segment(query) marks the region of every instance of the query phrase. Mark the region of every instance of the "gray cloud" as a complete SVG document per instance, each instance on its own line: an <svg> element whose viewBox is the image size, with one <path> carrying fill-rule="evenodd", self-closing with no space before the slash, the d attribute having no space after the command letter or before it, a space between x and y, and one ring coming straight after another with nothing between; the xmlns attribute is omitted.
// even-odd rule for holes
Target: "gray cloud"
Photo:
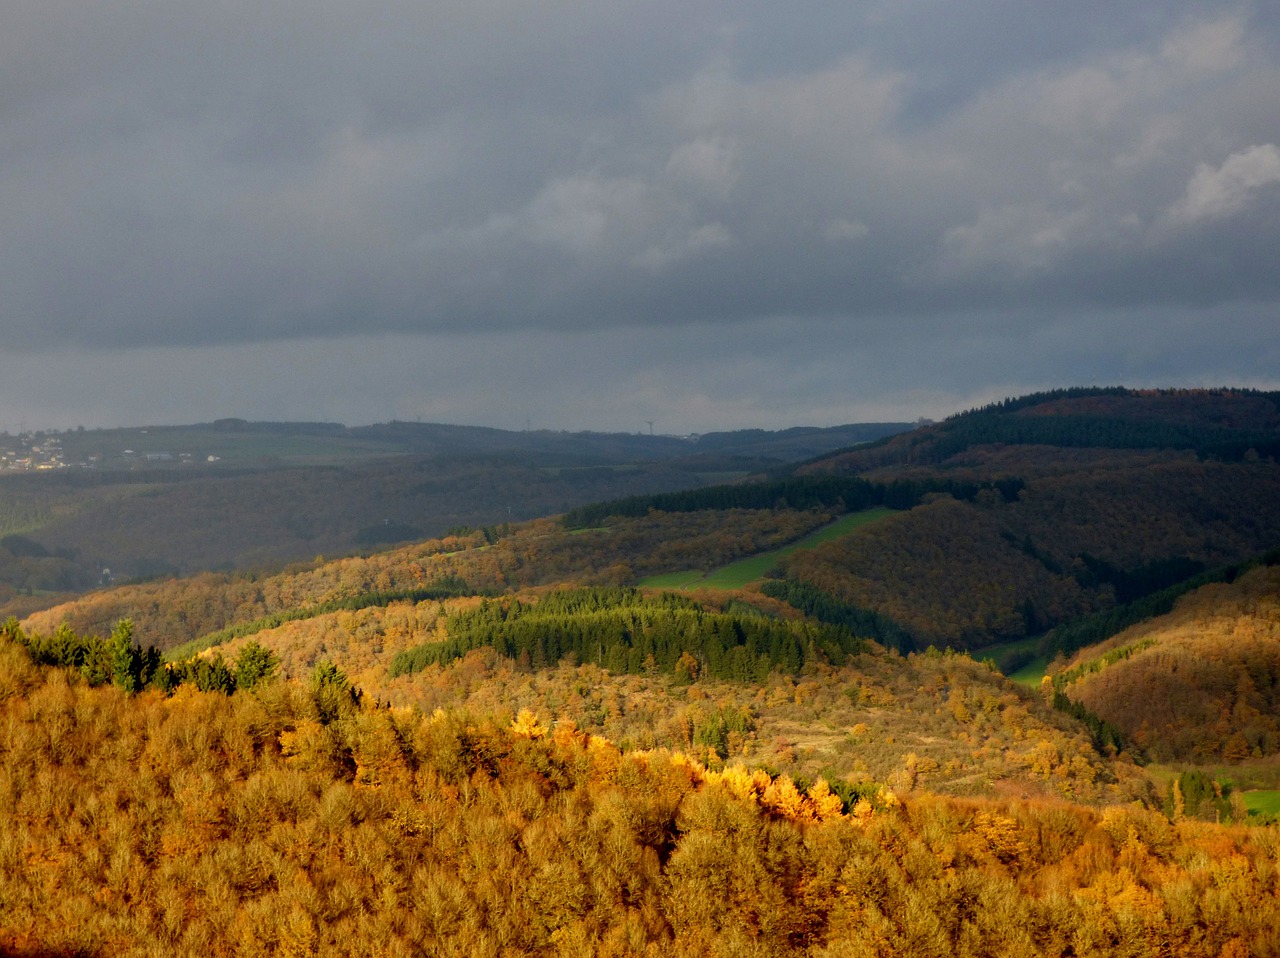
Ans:
<svg viewBox="0 0 1280 958"><path fill-rule="evenodd" d="M380 381L379 365L424 351L484 365L483 351L520 345L506 380L561 411L594 389L593 409L653 401L648 417L702 409L719 424L854 417L871 408L931 412L1005 386L1063 384L1109 369L1133 382L1264 380L1280 291L1273 251L1280 247L1280 23L1268 4L1191 2L1049 6L986 0L956 12L922 0L844 4L487 2L276 2L108 0L89 5L21 0L7 14L0 50L0 332L26 371L118 365L144 377L158 360L192 374L152 388L176 390L167 421L238 413L225 405L253 404L252 415L361 420L407 415L494 422L507 397L488 399L443 368L432 373L471 398L452 406L430 391L309 386L307 365ZM1151 337L1201 324L1248 353L1183 351L1193 334L1151 350ZM218 390L269 354L275 377ZM597 349L598 376L557 357ZM0 386L0 408L31 408L12 386ZM116 416L137 419L138 397L122 390ZM45 415L82 419L50 397ZM1056 343L1037 361L1026 343ZM561 376L564 398L537 376ZM792 380L791 395L759 384Z"/></svg>

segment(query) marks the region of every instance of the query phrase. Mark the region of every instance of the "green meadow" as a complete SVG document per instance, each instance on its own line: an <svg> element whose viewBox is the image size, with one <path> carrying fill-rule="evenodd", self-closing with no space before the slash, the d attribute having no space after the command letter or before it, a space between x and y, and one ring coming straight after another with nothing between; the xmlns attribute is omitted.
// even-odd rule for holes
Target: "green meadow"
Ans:
<svg viewBox="0 0 1280 958"><path fill-rule="evenodd" d="M1038 654L1037 647L1042 637L1037 635L1009 642L984 647L971 653L974 658L981 660L991 660L1003 671L1010 680L1026 686L1038 687L1048 665L1048 660Z"/></svg>
<svg viewBox="0 0 1280 958"><path fill-rule="evenodd" d="M1280 790L1249 790L1242 793L1246 807L1251 815L1260 815L1275 816L1280 815Z"/></svg>

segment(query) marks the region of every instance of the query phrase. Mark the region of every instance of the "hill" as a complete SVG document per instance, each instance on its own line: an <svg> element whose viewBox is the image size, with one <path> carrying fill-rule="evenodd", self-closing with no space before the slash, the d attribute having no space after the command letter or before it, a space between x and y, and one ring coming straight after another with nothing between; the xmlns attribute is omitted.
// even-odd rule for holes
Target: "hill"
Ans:
<svg viewBox="0 0 1280 958"><path fill-rule="evenodd" d="M840 796L821 778L809 784L735 764L713 767L679 750L625 749L562 720L553 728L529 711L510 719L371 707L332 666L315 669L307 685L263 678L231 695L183 686L171 695L90 685L76 671L33 665L22 646L0 636L0 953L8 955L138 955L635 954L817 956L836 954L1142 954L1164 949L1187 957L1269 953L1280 947L1280 882L1272 831L1178 819L1130 805L1096 810L1060 801L958 800L873 786Z"/></svg>
<svg viewBox="0 0 1280 958"><path fill-rule="evenodd" d="M1023 637L1122 605L1280 541L1280 474L1274 463L1252 456L1237 462L1201 461L1189 450L1054 449L1014 447L1041 467L1013 474L1003 470L1019 460L1004 450L969 449L949 467L879 469L872 479L837 474L846 454L804 465L791 477L676 493L637 496L573 510L562 522L547 520L490 527L339 561L316 560L273 575L222 573L102 591L30 616L23 627L49 635L65 624L77 632L107 634L120 619L131 618L140 640L183 654L222 643L231 652L249 636L269 636L296 677L340 647L343 664L377 695L432 707L441 702L421 692L422 681L390 676L393 656L425 641L454 614L441 611L467 596L499 596L554 585L625 585L659 574L716 568L796 542L848 508L893 503L898 511L809 548L778 556L776 569L741 589L697 594L708 607L785 618L804 614L906 653L932 646L979 649L997 641ZM1194 412L1200 393L1124 395L1106 392L1015 403L1009 416L1086 401L1120 403L1135 418L1148 401L1155 421L1220 419L1232 397L1212 393L1213 416ZM802 722L789 737L813 740L809 764L786 765L798 774L814 771L843 747L841 733L814 735ZM474 663L434 661L448 676L474 666L508 689L518 686L500 661L475 648ZM901 736L913 746L892 750L874 772L882 777L904 770L908 751L920 756L924 733L917 728ZM616 709L603 709L613 720L594 727L585 711L574 719L622 741L635 731ZM997 781L1001 772L977 772L956 753L945 752L937 763L954 762L952 778ZM757 716L772 738L788 742L787 716ZM629 667L577 652L574 661L609 668L618 684ZM1248 429L1259 426L1261 396L1242 395ZM833 687L858 681L828 656ZM667 691L644 690L664 700L660 712L672 715L682 704ZM734 693L715 693L735 710L756 707ZM551 691L542 705L555 711L570 697ZM758 752L764 761L789 754L785 744ZM689 647L705 672L708 654ZM559 669L556 655L540 664Z"/></svg>
<svg viewBox="0 0 1280 958"><path fill-rule="evenodd" d="M821 467L861 473L884 467L960 465L966 453L994 446L1026 446L1065 449L1159 449L1192 451L1199 457L1227 461L1274 457L1280 450L1280 393L1238 389L1136 390L1114 387L1066 389L1009 399L950 417L942 422L825 459Z"/></svg>
<svg viewBox="0 0 1280 958"><path fill-rule="evenodd" d="M640 577L695 565L713 567L793 541L830 520L827 514L794 510L718 510L689 515L658 514L612 521L606 526L572 533L555 520L536 520L473 530L370 554L334 560L316 559L273 573L209 573L183 579L163 580L101 590L29 615L23 625L36 631L52 632L65 622L77 632L107 634L122 617L131 619L141 640L165 650L233 626L344 601L356 608L442 586L452 595L462 588L476 595L562 582L595 585L619 585Z"/></svg>
<svg viewBox="0 0 1280 958"><path fill-rule="evenodd" d="M1054 672L1059 690L1114 726L1155 760L1200 763L1233 763L1280 754L1280 565L1257 567L1233 582L1209 584L1183 597L1169 613L1132 626L1103 643L1085 648Z"/></svg>
<svg viewBox="0 0 1280 958"><path fill-rule="evenodd" d="M941 464L898 463L853 476L846 453L751 482L630 495L549 518L499 522L336 559L313 558L275 571L224 571L101 589L0 628L0 953L330 953L887 954L1266 954L1279 950L1274 829L1251 829L1244 795L1192 768L1151 773L1134 759L1231 759L1241 748L1265 762L1276 746L1275 569L1264 564L1188 594L1171 614L1059 664L1057 688L1024 689L972 657L940 649L1041 631L1095 612L1138 610L1160 590L1275 541L1277 466L1260 455L1201 459L1195 448L968 446ZM633 584L652 575L717 568L763 553L777 556L762 578L675 594ZM1182 408L1195 396L1152 394L1158 423Z"/></svg>
<svg viewBox="0 0 1280 958"><path fill-rule="evenodd" d="M110 583L203 571L274 567L320 554L339 555L442 535L459 526L482 526L560 512L588 502L645 492L678 490L737 478L828 450L879 437L905 426L886 424L720 434L703 443L696 437L502 430L432 424L396 423L354 428L322 423L253 423L224 420L204 425L0 436L0 543L0 609L20 614L50 603L49 597Z"/></svg>
<svg viewBox="0 0 1280 958"><path fill-rule="evenodd" d="M1141 776L1100 754L1085 729L966 657L885 653L865 643L848 644L846 629L786 634L803 617L788 605L754 590L706 591L663 600L658 589L634 594L656 604L659 625L637 625L634 613L590 600L592 611L529 622L532 639L520 639L504 612L472 620L481 601L497 602L496 609L547 609L586 584L612 587L648 574L698 564L709 568L798 539L829 521L829 515L807 510L707 510L611 520L607 526L574 532L549 519L405 547L374 555L313 563L270 576L211 575L107 590L28 617L21 626L32 635L110 633L117 620L130 619L138 642L157 645L177 659L204 648L233 659L248 641L262 643L280 658L284 676L302 679L322 660L333 660L375 699L425 709L454 706L483 712L519 706L573 719L581 728L630 744L704 750L767 764L797 776L922 782L966 794L990 794L1003 788L1068 795L1084 800L1142 794Z"/></svg>
<svg viewBox="0 0 1280 958"><path fill-rule="evenodd" d="M784 563L784 576L850 605L874 610L908 629L918 648L931 644L977 649L998 642L1037 634L1057 624L1165 586L1181 577L1259 553L1280 541L1280 469L1273 463L1210 464L1157 455L1140 462L1096 463L1084 470L1027 479L1014 502L990 495L966 501L946 496Z"/></svg>
<svg viewBox="0 0 1280 958"><path fill-rule="evenodd" d="M906 484L939 493L892 522L875 525L787 562L783 573L796 591L820 594L830 604L871 611L898 624L919 648L931 644L973 649L1033 635L1071 619L1159 589L1202 570L1244 559L1280 544L1279 399L1276 394L1235 391L1071 390L1011 400L871 445L804 464L795 471L802 476L856 476L889 489Z"/></svg>

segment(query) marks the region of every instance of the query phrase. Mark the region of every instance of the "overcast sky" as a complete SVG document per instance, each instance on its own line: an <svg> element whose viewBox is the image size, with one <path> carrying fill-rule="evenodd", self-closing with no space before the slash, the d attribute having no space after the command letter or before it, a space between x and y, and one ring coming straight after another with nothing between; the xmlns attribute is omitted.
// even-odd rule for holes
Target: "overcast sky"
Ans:
<svg viewBox="0 0 1280 958"><path fill-rule="evenodd" d="M0 429L198 422L226 416L366 423L402 419L518 427L679 432L941 416L1000 396L1076 384L1280 386L1280 7L1273 2L942 0L735 2L595 0L0 0Z"/></svg>

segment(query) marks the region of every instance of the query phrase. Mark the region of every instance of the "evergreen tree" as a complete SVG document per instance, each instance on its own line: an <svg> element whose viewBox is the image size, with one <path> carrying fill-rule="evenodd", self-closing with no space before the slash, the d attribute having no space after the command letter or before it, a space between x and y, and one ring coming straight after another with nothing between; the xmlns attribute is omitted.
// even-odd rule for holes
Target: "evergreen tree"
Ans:
<svg viewBox="0 0 1280 958"><path fill-rule="evenodd" d="M120 620L106 643L106 653L110 658L112 674L111 679L116 686L129 693L135 693L142 688L142 653L134 642L132 621L126 618Z"/></svg>
<svg viewBox="0 0 1280 958"><path fill-rule="evenodd" d="M325 725L355 712L358 708L362 693L351 684L347 676L332 661L326 660L318 664L311 675L310 684L311 697L316 709L318 721Z"/></svg>
<svg viewBox="0 0 1280 958"><path fill-rule="evenodd" d="M255 640L251 640L241 650L236 659L235 676L235 685L237 690L245 690L253 688L258 683L269 679L274 675L279 659L267 648Z"/></svg>

